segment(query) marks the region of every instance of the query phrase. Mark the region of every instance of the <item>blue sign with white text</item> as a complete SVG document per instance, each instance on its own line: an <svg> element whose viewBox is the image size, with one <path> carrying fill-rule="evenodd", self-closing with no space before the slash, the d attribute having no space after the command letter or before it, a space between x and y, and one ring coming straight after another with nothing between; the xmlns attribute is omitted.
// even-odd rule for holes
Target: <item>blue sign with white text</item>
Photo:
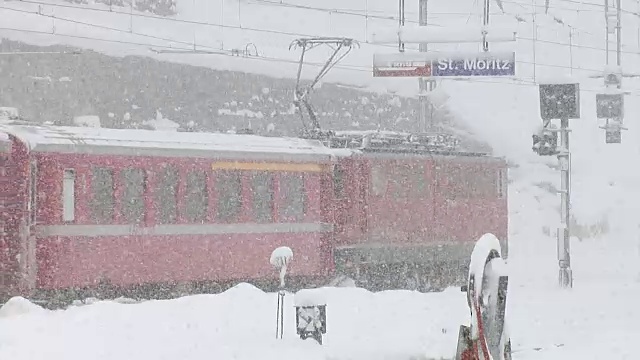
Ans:
<svg viewBox="0 0 640 360"><path fill-rule="evenodd" d="M432 62L432 77L458 77L481 76L515 76L515 53L508 55L496 56L492 56L488 54L480 54L476 57L462 58L440 58Z"/></svg>

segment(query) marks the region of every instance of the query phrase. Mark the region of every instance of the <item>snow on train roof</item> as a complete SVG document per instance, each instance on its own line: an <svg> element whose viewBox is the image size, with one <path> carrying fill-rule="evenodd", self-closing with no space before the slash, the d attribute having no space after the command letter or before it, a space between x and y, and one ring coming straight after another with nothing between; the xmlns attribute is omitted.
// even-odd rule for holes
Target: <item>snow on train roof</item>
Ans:
<svg viewBox="0 0 640 360"><path fill-rule="evenodd" d="M135 129L116 129L25 124L6 123L0 125L0 131L14 136L26 144L32 152L51 152L126 155L205 157L216 157L223 154L225 158L233 157L234 153L245 158L252 155L258 158L262 157L287 156L304 161L321 157L328 159L333 155L345 154L326 147L320 141L296 138L268 137L256 135L212 133L179 132Z"/></svg>

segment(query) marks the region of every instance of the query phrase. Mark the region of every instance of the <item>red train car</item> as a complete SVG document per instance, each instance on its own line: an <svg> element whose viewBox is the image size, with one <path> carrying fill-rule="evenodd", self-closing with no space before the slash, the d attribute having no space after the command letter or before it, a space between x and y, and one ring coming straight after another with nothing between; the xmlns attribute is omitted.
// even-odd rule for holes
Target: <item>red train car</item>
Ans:
<svg viewBox="0 0 640 360"><path fill-rule="evenodd" d="M476 239L490 231L503 241L503 248L507 250L508 222L507 184L507 164L503 159L491 157L484 154L458 152L435 145L428 141L410 141L410 134L377 134L377 140L381 145L364 145L356 140L362 133L348 133L342 138L351 144L356 143L359 153L343 160L341 166L347 169L349 196L343 197L338 217L335 221L334 258L337 272L355 279L360 286L374 290L405 288L424 291L439 290L451 285L463 285L468 273L468 260Z"/></svg>
<svg viewBox="0 0 640 360"><path fill-rule="evenodd" d="M338 150L313 140L242 135L43 126L15 123L0 125L0 201L0 289L5 296L19 295L66 301L87 296L109 297L118 295L161 298L183 293L219 291L238 281L249 281L268 288L278 282L267 260L274 247L287 245L295 252L289 283L296 287L320 285L338 273L349 274L369 289L407 287L429 290L424 284L438 276L450 285L455 277L425 269L431 265L444 266L455 274L474 241L481 233L492 232L506 240L506 198L503 161L481 156L443 156L432 152L372 152L367 148ZM387 276L369 276L377 272ZM405 281L413 276L417 282Z"/></svg>

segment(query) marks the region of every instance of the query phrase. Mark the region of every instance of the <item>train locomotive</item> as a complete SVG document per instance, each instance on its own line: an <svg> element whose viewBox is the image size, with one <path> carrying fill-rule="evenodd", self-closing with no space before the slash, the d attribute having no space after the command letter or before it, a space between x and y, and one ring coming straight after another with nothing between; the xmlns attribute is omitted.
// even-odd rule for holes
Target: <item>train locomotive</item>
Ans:
<svg viewBox="0 0 640 360"><path fill-rule="evenodd" d="M346 132L334 134L328 141L238 134L173 132L36 125L16 120L0 124L0 297L22 296L56 303L87 297L165 298L183 294L220 292L239 282L248 282L269 291L278 285L278 278L268 261L272 249L288 245L296 255L289 269L288 285L296 288L322 286L339 277L348 277L368 290L403 289L433 291L465 283L473 241L489 231L505 242L507 238L507 163L502 159L478 153L465 153L410 134Z"/></svg>

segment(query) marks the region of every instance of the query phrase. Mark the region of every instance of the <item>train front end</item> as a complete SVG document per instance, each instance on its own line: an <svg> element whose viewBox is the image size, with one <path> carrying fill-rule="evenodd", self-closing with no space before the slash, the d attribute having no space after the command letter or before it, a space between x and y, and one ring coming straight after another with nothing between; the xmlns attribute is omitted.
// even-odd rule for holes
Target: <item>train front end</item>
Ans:
<svg viewBox="0 0 640 360"><path fill-rule="evenodd" d="M358 286L374 291L397 289L428 291L438 291L450 286L458 286L465 283L468 270L468 262L475 240L485 233L492 233L505 241L502 248L507 249L506 243L508 226L506 179L506 164L504 160L479 154L426 151L377 151L364 151L361 156L343 161L344 191L348 193L342 206L336 208L336 231L333 255L336 273L353 278Z"/></svg>

